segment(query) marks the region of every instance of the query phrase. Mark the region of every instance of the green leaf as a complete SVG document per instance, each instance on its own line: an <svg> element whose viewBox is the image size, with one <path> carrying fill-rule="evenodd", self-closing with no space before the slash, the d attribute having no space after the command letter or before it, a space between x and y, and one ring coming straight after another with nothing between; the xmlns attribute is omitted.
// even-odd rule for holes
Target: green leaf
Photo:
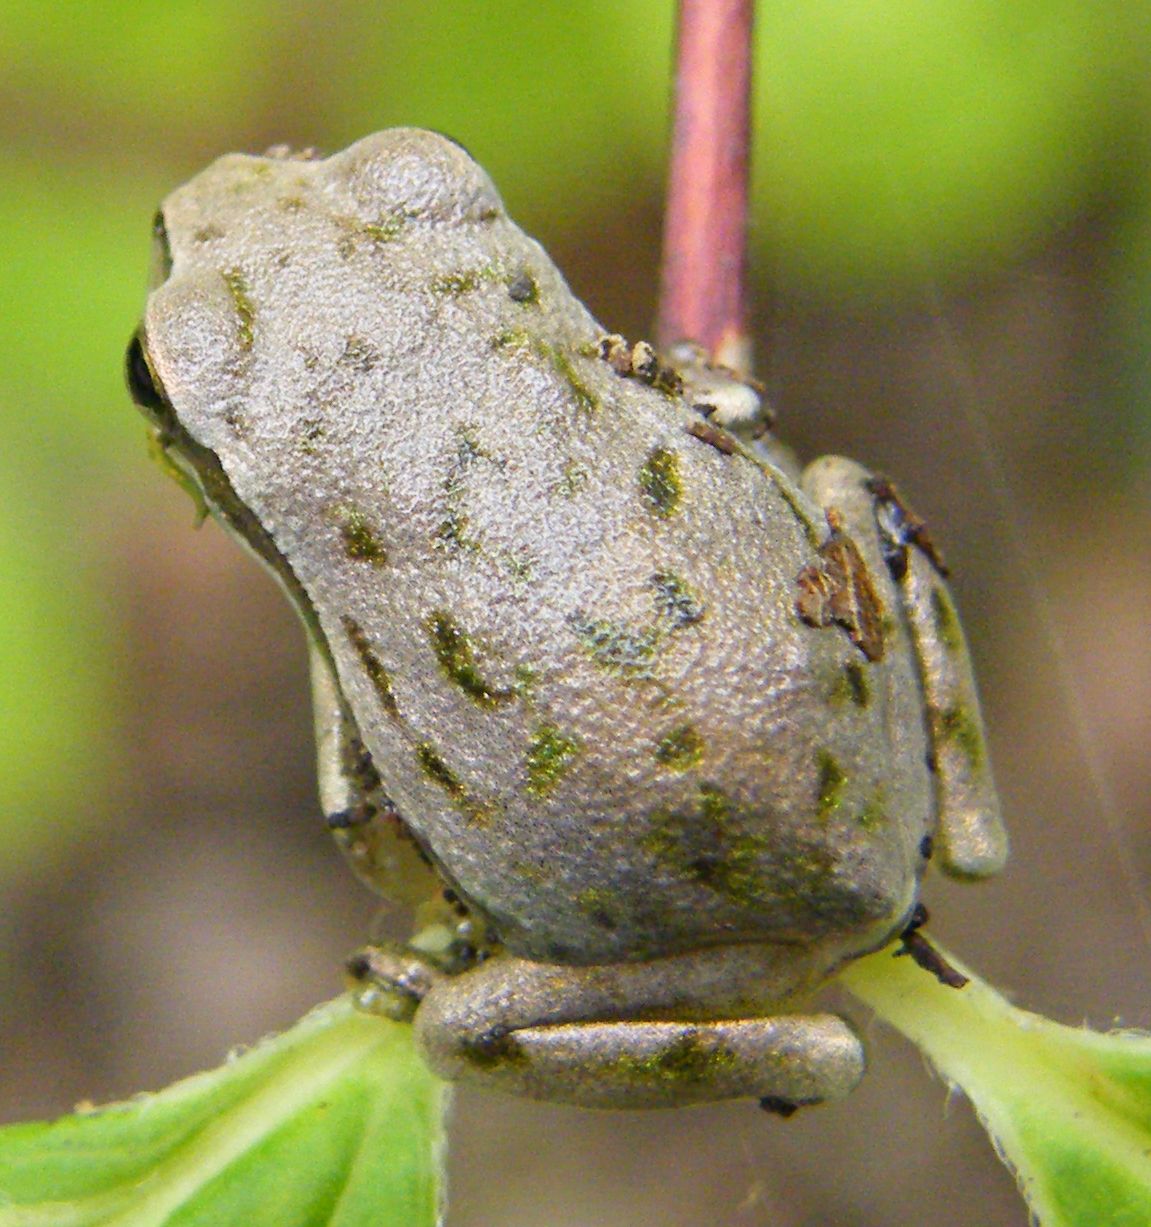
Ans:
<svg viewBox="0 0 1151 1227"><path fill-rule="evenodd" d="M410 1027L362 1014L344 996L317 1008L286 1034L264 1041L215 1070L186 1079L158 1093L51 1121L0 1128L0 1227L207 1227L233 1223L266 1227L431 1227L439 1211L444 1086L431 1076L414 1049Z"/></svg>
<svg viewBox="0 0 1151 1227"><path fill-rule="evenodd" d="M946 987L907 958L892 958L890 949L858 961L842 973L842 983L918 1046L947 1080L959 1086L970 1099L1002 1158L1014 1171L1022 1191L1042 1227L1144 1227L1151 1222L1151 1036L1129 1032L1100 1033L1061 1025L1017 1008L962 967L972 982L958 990Z"/></svg>

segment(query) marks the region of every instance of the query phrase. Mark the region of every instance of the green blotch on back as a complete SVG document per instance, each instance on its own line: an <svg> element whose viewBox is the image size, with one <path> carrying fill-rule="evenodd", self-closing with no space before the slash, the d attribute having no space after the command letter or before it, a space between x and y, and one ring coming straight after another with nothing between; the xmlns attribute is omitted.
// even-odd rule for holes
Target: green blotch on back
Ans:
<svg viewBox="0 0 1151 1227"><path fill-rule="evenodd" d="M473 822L481 823L491 814L491 806L473 797L458 776L451 769L432 744L425 742L416 746L417 762L423 774L445 792L455 807Z"/></svg>
<svg viewBox="0 0 1151 1227"><path fill-rule="evenodd" d="M671 622L674 628L692 625L703 619L704 608L689 585L678 576L670 572L659 572L652 576L650 582L654 590L654 598L657 614Z"/></svg>
<svg viewBox="0 0 1151 1227"><path fill-rule="evenodd" d="M567 350L522 329L509 329L498 334L492 339L491 347L498 351L526 349L549 362L555 372L566 383L578 409L590 414L598 411L601 406L599 398L581 376Z"/></svg>
<svg viewBox="0 0 1151 1227"><path fill-rule="evenodd" d="M525 329L506 329L493 337L490 343L491 348L496 351L520 349L535 349L537 344L530 333ZM544 342L537 343L542 346Z"/></svg>
<svg viewBox="0 0 1151 1227"><path fill-rule="evenodd" d="M818 912L820 903L833 882L836 862L835 854L825 846L815 843L808 843L789 848L786 865L786 877L794 900L798 903L815 906Z"/></svg>
<svg viewBox="0 0 1151 1227"><path fill-rule="evenodd" d="M388 244L395 241L402 233L410 217L402 213L393 213L385 216L377 222L362 222L358 219L342 216L332 217L342 234L337 244L338 253L346 260L354 254L358 239L366 239L374 245Z"/></svg>
<svg viewBox="0 0 1151 1227"><path fill-rule="evenodd" d="M499 565L507 571L515 585L526 585L534 576L537 563L521 548L517 553L509 550L498 551L497 558Z"/></svg>
<svg viewBox="0 0 1151 1227"><path fill-rule="evenodd" d="M534 686L538 680L537 671L532 666L524 664L518 664L514 667L515 689L518 697L526 700L531 698Z"/></svg>
<svg viewBox="0 0 1151 1227"><path fill-rule="evenodd" d="M702 759L706 748L704 740L692 724L684 724L672 730L657 743L654 755L656 762L672 771L684 772L697 765Z"/></svg>
<svg viewBox="0 0 1151 1227"><path fill-rule="evenodd" d="M734 810L734 806L729 796L722 790L712 784L702 784L699 789L699 799L700 807L703 818L719 827L732 817Z"/></svg>
<svg viewBox="0 0 1151 1227"><path fill-rule="evenodd" d="M339 363L346 365L359 372L366 373L374 369L381 360L381 353L377 346L367 337L357 334L347 336L343 350L338 359Z"/></svg>
<svg viewBox="0 0 1151 1227"><path fill-rule="evenodd" d="M760 861L771 849L768 835L746 831L730 797L713 784L700 784L695 805L688 811L656 811L650 816L648 833L641 839L641 846L662 866L688 881L695 882L729 899L738 905L752 907L759 903L763 882Z"/></svg>
<svg viewBox="0 0 1151 1227"><path fill-rule="evenodd" d="M961 705L956 705L939 713L936 722L937 735L941 740L954 743L959 746L973 771L981 770L985 762L985 748L982 734L977 718L968 708Z"/></svg>
<svg viewBox="0 0 1151 1227"><path fill-rule="evenodd" d="M525 763L529 793L538 797L546 796L552 791L569 769L581 750L578 740L564 736L555 725L543 724L537 728L529 745Z"/></svg>
<svg viewBox="0 0 1151 1227"><path fill-rule="evenodd" d="M574 460L569 460L564 464L562 477L558 485L558 490L564 496L570 498L575 496L586 486L589 479L589 474L585 466Z"/></svg>
<svg viewBox="0 0 1151 1227"><path fill-rule="evenodd" d="M505 462L490 453L478 440L474 426L465 425L456 428L457 444L455 467L457 472L449 475L448 481L453 485L458 477L458 472L468 468L476 460L488 460L499 468L504 468Z"/></svg>
<svg viewBox="0 0 1151 1227"><path fill-rule="evenodd" d="M606 929L615 929L618 924L613 908L615 900L611 891L601 887L589 887L580 891L575 897L575 903L579 910Z"/></svg>
<svg viewBox="0 0 1151 1227"><path fill-rule="evenodd" d="M372 647L361 626L351 616L343 615L341 619L341 623L352 647L358 656L365 673L375 690L385 711L391 716L398 716L398 708L392 688L390 676Z"/></svg>
<svg viewBox="0 0 1151 1227"><path fill-rule="evenodd" d="M638 477L642 500L650 511L661 518L670 518L678 508L682 493L682 484L679 471L678 454L666 448L658 447L652 450L639 471Z"/></svg>
<svg viewBox="0 0 1151 1227"><path fill-rule="evenodd" d="M242 272L238 269L226 270L222 275L234 306L238 323L238 339L241 349L250 351L254 342L255 307L251 299L248 284Z"/></svg>
<svg viewBox="0 0 1151 1227"><path fill-rule="evenodd" d="M387 217L379 223L365 223L360 228L361 233L376 243L389 243L398 238L407 223L407 218L402 215L396 214Z"/></svg>
<svg viewBox="0 0 1151 1227"><path fill-rule="evenodd" d="M459 550L471 553L480 553L481 549L479 541L468 535L469 516L455 507L449 507L445 517L437 527L434 535L436 543L450 550Z"/></svg>
<svg viewBox="0 0 1151 1227"><path fill-rule="evenodd" d="M445 611L437 610L428 615L425 624L436 657L444 674L481 707L491 708L516 698L515 688L491 686L476 667L469 637Z"/></svg>
<svg viewBox="0 0 1151 1227"><path fill-rule="evenodd" d="M323 437L325 432L323 422L318 419L304 419L301 423L301 451L306 455L314 455L317 451L317 445Z"/></svg>
<svg viewBox="0 0 1151 1227"><path fill-rule="evenodd" d="M549 346L547 351L556 373L565 380L579 409L591 414L600 408L599 398L588 386L579 375L571 359L566 352L558 348Z"/></svg>
<svg viewBox="0 0 1151 1227"><path fill-rule="evenodd" d="M957 614L948 594L942 587L937 586L932 589L931 599L932 613L937 636L946 650L953 654L963 653L964 647L963 637Z"/></svg>
<svg viewBox="0 0 1151 1227"><path fill-rule="evenodd" d="M862 709L866 709L869 705L871 697L870 688L865 665L861 662L849 661L836 673L829 692L829 698L834 703L841 704L849 702Z"/></svg>
<svg viewBox="0 0 1151 1227"><path fill-rule="evenodd" d="M611 1074L613 1078L639 1085L664 1083L687 1086L710 1081L722 1072L736 1068L739 1059L728 1046L710 1037L705 1039L696 1030L689 1030L664 1047L649 1055L643 1056L622 1052L614 1057L611 1064Z"/></svg>
<svg viewBox="0 0 1151 1227"><path fill-rule="evenodd" d="M481 274L473 269L463 272L440 275L432 279L429 287L433 293L442 296L457 297L477 289L481 282Z"/></svg>
<svg viewBox="0 0 1151 1227"><path fill-rule="evenodd" d="M856 821L860 827L867 831L875 830L887 825L889 818L886 811L884 791L881 785L868 800L856 816Z"/></svg>
<svg viewBox="0 0 1151 1227"><path fill-rule="evenodd" d="M477 440L471 427L458 427L456 454L442 483L447 505L445 516L435 531L435 542L439 547L476 554L482 554L482 543L478 538L469 534L469 517L460 504L467 491L467 474L472 465L481 460L488 461L502 469L503 463L484 449Z"/></svg>
<svg viewBox="0 0 1151 1227"><path fill-rule="evenodd" d="M847 781L847 777L832 754L826 750L820 750L817 755L818 773L818 813L820 818L826 819L840 804Z"/></svg>
<svg viewBox="0 0 1151 1227"><path fill-rule="evenodd" d="M660 639L651 631L636 632L611 621L590 619L578 612L569 616L568 623L596 664L603 668L618 672L629 679L651 678L651 665Z"/></svg>
<svg viewBox="0 0 1151 1227"><path fill-rule="evenodd" d="M365 561L377 567L381 567L387 564L387 552L372 528L367 517L362 511L353 508L340 510L340 534L346 556L351 559Z"/></svg>

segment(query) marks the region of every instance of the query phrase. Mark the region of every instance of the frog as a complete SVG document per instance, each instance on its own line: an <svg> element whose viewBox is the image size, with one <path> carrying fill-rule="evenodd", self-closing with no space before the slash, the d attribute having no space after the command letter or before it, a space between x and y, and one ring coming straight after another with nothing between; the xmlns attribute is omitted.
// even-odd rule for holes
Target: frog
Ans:
<svg viewBox="0 0 1151 1227"><path fill-rule="evenodd" d="M321 808L356 872L393 906L415 906L418 923L410 942L370 945L348 962L360 1006L411 1023L423 1057L439 1077L496 1091L595 1108L657 1108L744 1097L780 1111L848 1095L865 1071L864 1045L850 1020L811 1001L846 963L884 947L912 922L928 862L963 880L999 872L1008 852L967 648L938 550L892 484L842 456L793 466L785 449L740 433L757 387L686 341L667 360L600 327L538 243L511 221L492 180L459 144L433 132L401 127L370 136L329 158L277 148L265 156L225 155L166 198L155 220L153 282L126 360L128 382L165 464L276 578L301 618L310 650Z"/></svg>

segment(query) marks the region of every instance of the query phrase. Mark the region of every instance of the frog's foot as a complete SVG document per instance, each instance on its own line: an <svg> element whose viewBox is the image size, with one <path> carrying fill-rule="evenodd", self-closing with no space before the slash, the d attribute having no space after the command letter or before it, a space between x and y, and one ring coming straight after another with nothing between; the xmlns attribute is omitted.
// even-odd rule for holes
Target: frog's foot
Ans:
<svg viewBox="0 0 1151 1227"><path fill-rule="evenodd" d="M748 1096L791 1107L844 1097L863 1076L864 1054L858 1037L843 1019L824 1014L697 1020L634 1016L668 996L667 972L658 966L675 960L601 967L547 965L500 955L458 977L435 980L416 1013L416 1034L431 1067L442 1077L534 1098L598 1108L667 1107Z"/></svg>
<svg viewBox="0 0 1151 1227"><path fill-rule="evenodd" d="M845 530L871 554L876 546L897 589L923 691L938 818L935 848L942 869L960 878L983 878L999 872L1007 857L1007 839L989 763L976 688L963 632L943 574L944 568L922 521L904 504L891 484L853 462L829 455L816 460L804 471L802 487L820 506L833 512Z"/></svg>
<svg viewBox="0 0 1151 1227"><path fill-rule="evenodd" d="M929 918L927 908L918 902L907 925L900 935L901 947L895 954L910 957L919 967L933 975L944 986L960 990L969 983L969 978L952 965L923 935L922 930Z"/></svg>
<svg viewBox="0 0 1151 1227"><path fill-rule="evenodd" d="M331 662L312 639L309 644L320 797L328 826L355 872L367 886L393 903L419 904L436 891L438 879L427 857L391 801L354 720L342 698Z"/></svg>
<svg viewBox="0 0 1151 1227"><path fill-rule="evenodd" d="M361 948L346 960L345 968L356 1003L359 1009L398 1021L411 1021L418 1007L435 983L445 978L445 973L428 957L400 945L374 945Z"/></svg>

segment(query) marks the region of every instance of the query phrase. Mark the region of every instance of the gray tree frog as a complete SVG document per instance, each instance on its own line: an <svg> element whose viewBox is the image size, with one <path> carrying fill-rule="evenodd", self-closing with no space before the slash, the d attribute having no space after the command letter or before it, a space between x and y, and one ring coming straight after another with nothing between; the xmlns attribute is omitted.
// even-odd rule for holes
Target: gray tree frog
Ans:
<svg viewBox="0 0 1151 1227"><path fill-rule="evenodd" d="M604 334L539 246L511 223L489 178L454 142L403 128L366 138L339 155L226 156L170 196L156 222L158 273L128 359L129 381L162 450L219 520L269 565L303 617L312 651L322 801L330 824L361 874L387 897L411 900L441 894L460 917L446 942L442 922L402 949L373 948L353 961L364 1002L413 1019L426 1058L441 1075L540 1098L605 1107L667 1106L742 1095L779 1107L846 1095L863 1073L862 1045L846 1021L802 1004L842 963L884 945L909 922L931 850L947 872L972 879L997 872L1007 855L964 641L937 553L891 486L846 459L822 458L797 477L721 425L746 414L748 391L724 394L722 373L670 367L650 350Z"/></svg>

